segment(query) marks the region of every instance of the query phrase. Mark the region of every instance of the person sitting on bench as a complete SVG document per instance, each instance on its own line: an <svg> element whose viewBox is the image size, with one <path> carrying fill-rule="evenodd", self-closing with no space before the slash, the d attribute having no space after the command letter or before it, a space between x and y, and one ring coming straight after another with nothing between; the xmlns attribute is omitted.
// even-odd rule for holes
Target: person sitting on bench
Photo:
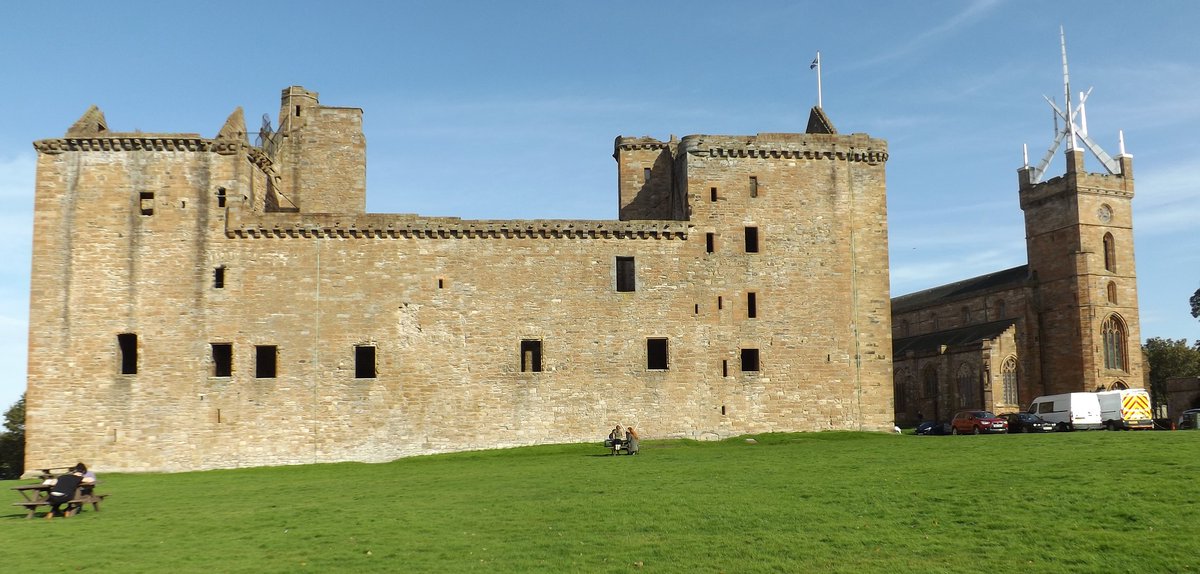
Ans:
<svg viewBox="0 0 1200 574"><path fill-rule="evenodd" d="M70 472L54 479L50 489L48 500L50 508L46 515L46 519L51 519L58 513L61 506L66 503L67 507L65 516L71 512L70 502L75 496L76 491L82 484L86 468L81 463L72 468Z"/></svg>

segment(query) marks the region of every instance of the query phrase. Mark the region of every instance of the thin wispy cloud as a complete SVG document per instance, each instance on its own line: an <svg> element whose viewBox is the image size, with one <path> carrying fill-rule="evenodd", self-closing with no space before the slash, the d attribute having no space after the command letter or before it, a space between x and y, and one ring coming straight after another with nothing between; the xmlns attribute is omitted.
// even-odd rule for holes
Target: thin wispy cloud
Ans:
<svg viewBox="0 0 1200 574"><path fill-rule="evenodd" d="M906 41L890 47L879 56L875 58L851 64L848 69L871 67L898 60L911 55L919 50L941 38L952 34L983 19L986 15L1001 4L1003 0L978 0L969 4L966 8L934 27L927 29Z"/></svg>

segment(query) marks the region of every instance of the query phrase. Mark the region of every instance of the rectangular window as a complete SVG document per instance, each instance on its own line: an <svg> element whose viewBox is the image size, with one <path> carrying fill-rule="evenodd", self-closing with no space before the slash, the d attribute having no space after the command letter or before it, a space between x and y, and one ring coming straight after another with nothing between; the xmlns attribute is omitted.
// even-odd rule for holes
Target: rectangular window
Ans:
<svg viewBox="0 0 1200 574"><path fill-rule="evenodd" d="M118 340L120 359L120 374L137 374L137 335L129 333L118 334Z"/></svg>
<svg viewBox="0 0 1200 574"><path fill-rule="evenodd" d="M664 338L651 338L647 340L647 370L664 370L668 369L668 340Z"/></svg>
<svg viewBox="0 0 1200 574"><path fill-rule="evenodd" d="M745 227L745 249L746 253L755 253L759 252L759 242L758 227Z"/></svg>
<svg viewBox="0 0 1200 574"><path fill-rule="evenodd" d="M729 376L728 371L728 360L722 360L722 377L727 377Z"/></svg>
<svg viewBox="0 0 1200 574"><path fill-rule="evenodd" d="M219 266L214 269L214 277L213 284L214 288L219 289L223 289L225 285L225 274L226 266Z"/></svg>
<svg viewBox="0 0 1200 574"><path fill-rule="evenodd" d="M372 345L358 345L354 347L355 355L355 378L361 379L376 378L376 347Z"/></svg>
<svg viewBox="0 0 1200 574"><path fill-rule="evenodd" d="M618 256L616 259L616 290L619 292L631 292L635 291L635 263L633 257L624 257Z"/></svg>
<svg viewBox="0 0 1200 574"><path fill-rule="evenodd" d="M228 343L210 343L213 368L212 376L217 377L230 377L232 374L232 344Z"/></svg>
<svg viewBox="0 0 1200 574"><path fill-rule="evenodd" d="M651 177L651 168L644 168L643 177L644 175L643 181L648 183Z"/></svg>
<svg viewBox="0 0 1200 574"><path fill-rule="evenodd" d="M225 187L219 187L216 194L218 205L218 207L225 207L226 203L227 195Z"/></svg>
<svg viewBox="0 0 1200 574"><path fill-rule="evenodd" d="M521 362L521 372L542 372L542 340L522 340L520 344Z"/></svg>
<svg viewBox="0 0 1200 574"><path fill-rule="evenodd" d="M715 249L715 233L706 233L706 253L713 253Z"/></svg>
<svg viewBox="0 0 1200 574"><path fill-rule="evenodd" d="M711 189L710 187L710 201L715 203L718 199L718 194L717 189L716 187L712 187Z"/></svg>
<svg viewBox="0 0 1200 574"><path fill-rule="evenodd" d="M275 378L277 375L277 366L278 354L277 347L273 345L259 345L255 347L255 378Z"/></svg>
<svg viewBox="0 0 1200 574"><path fill-rule="evenodd" d="M759 349L741 349L741 370L744 372L757 372L760 370L759 357Z"/></svg>
<svg viewBox="0 0 1200 574"><path fill-rule="evenodd" d="M747 292L747 318L757 318L757 297L755 292Z"/></svg>
<svg viewBox="0 0 1200 574"><path fill-rule="evenodd" d="M759 193L758 181L756 176L749 176L749 190L751 198L757 198Z"/></svg>
<svg viewBox="0 0 1200 574"><path fill-rule="evenodd" d="M141 215L148 216L152 216L154 212L154 192L140 192L140 209Z"/></svg>

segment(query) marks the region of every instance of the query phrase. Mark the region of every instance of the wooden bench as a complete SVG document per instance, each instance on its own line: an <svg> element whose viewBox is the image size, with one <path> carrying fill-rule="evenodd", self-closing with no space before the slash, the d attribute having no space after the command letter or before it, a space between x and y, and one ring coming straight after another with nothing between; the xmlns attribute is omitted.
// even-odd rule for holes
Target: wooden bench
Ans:
<svg viewBox="0 0 1200 574"><path fill-rule="evenodd" d="M65 503L67 507L63 516L72 516L80 511L84 504L92 504L94 511L99 512L99 505L109 494L93 494L86 495L78 494L71 500ZM40 499L36 500L11 503L15 506L22 506L27 510L27 514L26 518L34 518L37 510L39 506L46 506L49 513L50 502L45 499Z"/></svg>

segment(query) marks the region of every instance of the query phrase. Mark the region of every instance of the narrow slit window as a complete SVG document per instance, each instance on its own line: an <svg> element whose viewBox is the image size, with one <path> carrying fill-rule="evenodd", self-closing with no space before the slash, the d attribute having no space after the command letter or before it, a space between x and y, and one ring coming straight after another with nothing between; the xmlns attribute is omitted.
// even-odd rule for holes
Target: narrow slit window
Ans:
<svg viewBox="0 0 1200 574"><path fill-rule="evenodd" d="M230 377L232 374L232 344L228 343L211 343L211 352L213 368L212 376L217 377Z"/></svg>
<svg viewBox="0 0 1200 574"><path fill-rule="evenodd" d="M713 253L715 250L715 233L706 233L706 253Z"/></svg>
<svg viewBox="0 0 1200 574"><path fill-rule="evenodd" d="M757 294L754 292L747 292L747 318L757 318Z"/></svg>
<svg viewBox="0 0 1200 574"><path fill-rule="evenodd" d="M728 365L728 360L722 360L722 377L727 377L729 376Z"/></svg>
<svg viewBox="0 0 1200 574"><path fill-rule="evenodd" d="M277 374L278 353L277 346L271 345L257 345L255 348L255 378L276 378Z"/></svg>
<svg viewBox="0 0 1200 574"><path fill-rule="evenodd" d="M724 309L723 308L723 298L722 296L718 296L717 305L718 310Z"/></svg>
<svg viewBox="0 0 1200 574"><path fill-rule="evenodd" d="M226 205L227 193L225 187L218 187L216 195L217 199L218 207L225 207Z"/></svg>
<svg viewBox="0 0 1200 574"><path fill-rule="evenodd" d="M717 202L718 198L718 192L716 187L711 187L710 190L710 202Z"/></svg>
<svg viewBox="0 0 1200 574"><path fill-rule="evenodd" d="M226 267L222 265L214 268L213 283L213 287L216 289L222 289L225 287Z"/></svg>
<svg viewBox="0 0 1200 574"><path fill-rule="evenodd" d="M438 289L443 289L445 284L444 279L440 278L439 277L437 285L438 284Z"/></svg>
<svg viewBox="0 0 1200 574"><path fill-rule="evenodd" d="M542 340L522 340L520 344L521 362L521 372L542 372Z"/></svg>
<svg viewBox="0 0 1200 574"><path fill-rule="evenodd" d="M301 114L301 106L299 105L295 105L295 116L300 118Z"/></svg>
<svg viewBox="0 0 1200 574"><path fill-rule="evenodd" d="M152 216L154 212L154 192L140 192L139 198L140 202L140 213L144 216Z"/></svg>
<svg viewBox="0 0 1200 574"><path fill-rule="evenodd" d="M373 345L358 345L354 347L355 359L355 378L362 379L367 379L376 378L377 374L376 365L376 347Z"/></svg>
<svg viewBox="0 0 1200 574"><path fill-rule="evenodd" d="M664 338L651 338L647 340L647 370L668 370L668 340Z"/></svg>
<svg viewBox="0 0 1200 574"><path fill-rule="evenodd" d="M128 333L118 334L118 341L120 360L120 374L136 374L138 361L137 338L137 334Z"/></svg>
<svg viewBox="0 0 1200 574"><path fill-rule="evenodd" d="M757 198L759 194L758 180L756 176L749 176L749 190L751 198Z"/></svg>
<svg viewBox="0 0 1200 574"><path fill-rule="evenodd" d="M748 227L745 228L745 249L746 253L755 253L759 252L759 238L758 227Z"/></svg>
<svg viewBox="0 0 1200 574"><path fill-rule="evenodd" d="M1116 272L1116 264L1115 241L1111 233L1106 233L1103 238L1104 258L1105 269L1110 272Z"/></svg>
<svg viewBox="0 0 1200 574"><path fill-rule="evenodd" d="M636 290L635 271L635 262L633 257L624 257L618 256L616 259L616 290L619 292L632 292Z"/></svg>
<svg viewBox="0 0 1200 574"><path fill-rule="evenodd" d="M744 372L758 372L760 369L759 354L759 349L741 349L741 370Z"/></svg>
<svg viewBox="0 0 1200 574"><path fill-rule="evenodd" d="M694 314L698 315L699 313L699 306L700 305L696 304L694 306Z"/></svg>
<svg viewBox="0 0 1200 574"><path fill-rule="evenodd" d="M644 168L643 173L643 181L648 183L651 177L651 168Z"/></svg>

